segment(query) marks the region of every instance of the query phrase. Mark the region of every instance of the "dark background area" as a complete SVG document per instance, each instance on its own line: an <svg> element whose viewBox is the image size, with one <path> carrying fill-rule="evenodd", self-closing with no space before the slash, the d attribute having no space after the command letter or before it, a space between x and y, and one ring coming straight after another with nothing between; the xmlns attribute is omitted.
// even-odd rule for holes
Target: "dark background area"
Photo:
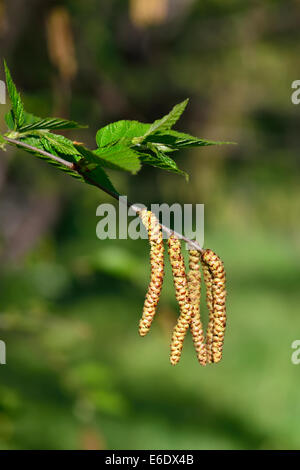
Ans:
<svg viewBox="0 0 300 470"><path fill-rule="evenodd" d="M208 139L234 141L239 145L196 149L178 154L177 164L191 175L189 184L181 177L145 167L137 177L110 172L115 186L131 200L148 204L156 202L205 203L205 245L215 250L224 259L228 281L228 322L223 361L218 365L201 368L196 360L191 341L188 336L180 364L172 369L168 359L170 335L178 313L169 268L156 321L150 334L142 340L136 332L149 276L147 241L96 239L96 207L112 200L97 189L81 184L28 154L10 149L0 155L0 339L7 343L7 364L0 366L0 449L200 449L299 448L300 416L299 394L300 366L291 364L292 342L300 337L299 294L300 268L299 217L300 107L291 103L291 82L300 78L299 53L300 2L270 1L246 2L239 0L116 0L98 1L0 0L0 57L5 57L30 113L59 116L89 124L89 128L68 134L94 148L96 130L115 119L138 119L147 123L167 113L173 105L189 96L191 103L176 128ZM0 105L0 129L5 132L4 115L10 105Z"/></svg>

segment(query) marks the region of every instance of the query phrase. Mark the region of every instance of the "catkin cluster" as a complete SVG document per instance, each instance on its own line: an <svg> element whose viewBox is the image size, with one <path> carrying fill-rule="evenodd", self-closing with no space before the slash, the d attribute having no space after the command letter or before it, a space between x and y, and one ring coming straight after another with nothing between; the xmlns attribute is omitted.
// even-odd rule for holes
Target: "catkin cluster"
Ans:
<svg viewBox="0 0 300 470"><path fill-rule="evenodd" d="M186 333L190 328L197 357L200 364L204 366L208 363L216 363L221 360L226 326L226 303L225 272L223 262L211 249L200 251L189 249L189 271L186 275L184 259L181 249L181 242L173 233L168 240L168 251L173 277L176 297L180 312L177 322L174 328L171 342L170 361L172 365L176 365L180 359ZM148 332L154 318L162 287L164 272L164 248L161 227L154 214L146 210L141 210L139 215L148 232L150 247L151 278L145 300L142 317L139 326L139 334L144 337ZM201 274L200 265L202 269L204 282L206 286L206 300L209 316L207 330L205 335L201 319L200 310L201 284Z"/></svg>
<svg viewBox="0 0 300 470"><path fill-rule="evenodd" d="M148 332L150 328L156 312L156 308L158 303L162 287L164 274L164 248L162 234L160 225L154 214L151 212L143 209L139 214L144 225L148 231L148 235L150 246L150 253L151 275L150 281L144 304L143 312L139 327L139 334L144 337Z"/></svg>

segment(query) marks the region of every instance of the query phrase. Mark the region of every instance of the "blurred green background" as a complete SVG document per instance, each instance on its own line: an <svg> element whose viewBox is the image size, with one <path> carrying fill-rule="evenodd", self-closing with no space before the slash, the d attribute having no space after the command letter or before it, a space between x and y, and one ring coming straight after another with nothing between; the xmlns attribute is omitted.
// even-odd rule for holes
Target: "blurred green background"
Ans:
<svg viewBox="0 0 300 470"><path fill-rule="evenodd" d="M140 119L148 123L166 113L173 105L189 96L192 100L177 128L208 139L237 141L237 146L202 148L178 154L177 163L192 176L188 185L181 177L145 167L138 176L110 173L115 186L132 201L148 204L156 202L205 203L205 245L221 255L228 273L228 323L223 362L202 369L197 363L189 334L179 366L172 368L168 360L170 335L178 312L168 268L158 315L150 335L142 340L136 332L149 276L147 241L115 240L100 241L96 237L96 206L111 199L96 189L82 184L22 151L11 150L0 155L0 252L1 268L0 339L7 343L7 364L0 366L0 449L295 449L300 447L300 366L291 364L292 342L300 337L300 243L299 239L300 107L291 103L291 82L300 78L299 1L268 1L246 2L242 0L86 0L81 2L40 0L0 0L0 56L6 58L29 111L41 116L55 115L90 124L72 136L94 148L96 129L117 119ZM3 116L9 106L0 105L0 129L5 131Z"/></svg>

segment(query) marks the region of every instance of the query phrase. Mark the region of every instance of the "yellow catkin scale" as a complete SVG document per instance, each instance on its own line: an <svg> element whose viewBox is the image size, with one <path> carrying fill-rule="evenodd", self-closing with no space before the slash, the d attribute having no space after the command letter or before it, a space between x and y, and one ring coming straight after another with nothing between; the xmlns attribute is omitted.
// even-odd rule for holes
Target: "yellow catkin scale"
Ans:
<svg viewBox="0 0 300 470"><path fill-rule="evenodd" d="M185 270L184 259L181 252L181 242L173 235L168 239L169 249L169 256L172 269L176 298L180 308L180 315L172 335L170 359L171 365L176 365L180 359L185 336L190 324L192 312L191 303L189 295L188 283Z"/></svg>
<svg viewBox="0 0 300 470"><path fill-rule="evenodd" d="M161 228L159 222L153 213L145 209L145 210L140 211L139 215L144 225L148 231L148 235L150 244L150 253L151 275L150 281L144 304L143 313L139 325L139 334L144 337L148 332L150 328L156 312L156 308L159 300L163 282L164 272L164 248Z"/></svg>
<svg viewBox="0 0 300 470"><path fill-rule="evenodd" d="M211 250L207 249L202 254L202 260L208 268L211 274L212 278L213 315L213 325L211 351L212 362L216 363L221 360L223 347L226 324L226 286L224 265L220 258Z"/></svg>
<svg viewBox="0 0 300 470"><path fill-rule="evenodd" d="M203 366L205 366L207 361L207 356L206 347L203 329L200 314L201 281L200 261L201 255L199 251L195 250L189 250L189 263L188 282L190 298L192 306L192 314L190 326L191 331L195 349L199 363Z"/></svg>

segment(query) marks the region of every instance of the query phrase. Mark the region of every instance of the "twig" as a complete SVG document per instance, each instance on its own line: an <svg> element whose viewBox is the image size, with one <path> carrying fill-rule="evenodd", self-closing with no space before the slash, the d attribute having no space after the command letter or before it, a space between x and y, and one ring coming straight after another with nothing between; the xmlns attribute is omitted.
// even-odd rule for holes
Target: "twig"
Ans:
<svg viewBox="0 0 300 470"><path fill-rule="evenodd" d="M123 198L119 198L118 194L112 191L107 189L89 177L89 175L82 171L76 164L63 159L52 154L48 152L25 143L24 142L3 136L4 139L10 144L25 148L33 152L38 153L47 157L59 163L76 172L82 176L88 182L97 187L103 191L117 200L121 200L124 204L125 202ZM169 228L162 224L160 224L161 228L165 232L170 236L173 234L178 238L184 241L188 244L189 248L202 252L203 250L199 244L195 240L191 240L183 235ZM136 213L140 212L141 208L131 203L127 199L127 206L129 207Z"/></svg>

